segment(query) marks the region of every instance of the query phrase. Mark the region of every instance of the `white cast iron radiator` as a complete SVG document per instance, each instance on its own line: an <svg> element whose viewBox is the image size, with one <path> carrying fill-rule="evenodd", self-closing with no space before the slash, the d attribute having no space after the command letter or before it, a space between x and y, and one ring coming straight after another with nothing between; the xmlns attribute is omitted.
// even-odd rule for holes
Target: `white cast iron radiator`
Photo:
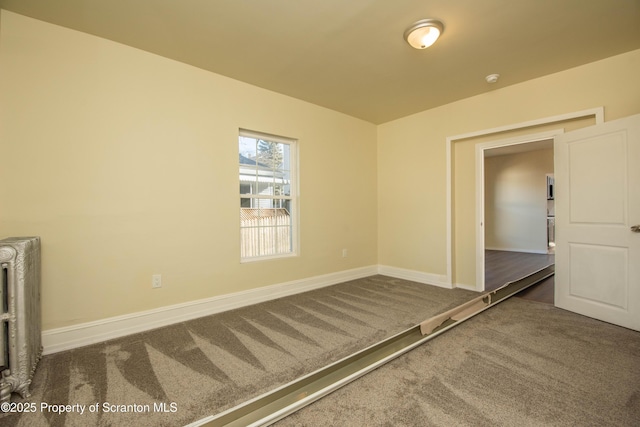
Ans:
<svg viewBox="0 0 640 427"><path fill-rule="evenodd" d="M22 237L0 240L0 265L1 269L0 304L0 402L8 402L13 391L24 397L30 396L29 387L32 376L42 353L41 338L40 279L40 237Z"/></svg>

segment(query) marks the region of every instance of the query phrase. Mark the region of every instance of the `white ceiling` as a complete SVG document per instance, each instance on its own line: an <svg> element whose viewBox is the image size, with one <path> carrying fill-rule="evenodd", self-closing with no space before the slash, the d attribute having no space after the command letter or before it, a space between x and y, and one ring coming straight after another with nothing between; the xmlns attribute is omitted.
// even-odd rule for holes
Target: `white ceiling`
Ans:
<svg viewBox="0 0 640 427"><path fill-rule="evenodd" d="M109 39L354 116L378 124L461 99L640 48L640 0L62 0L0 0L0 8ZM420 51L410 48L403 38L403 31L416 20L436 17L444 22L445 30L440 40L433 47ZM499 82L490 86L484 79L489 73L500 73Z"/></svg>
<svg viewBox="0 0 640 427"><path fill-rule="evenodd" d="M487 149L484 150L484 158L491 157L516 154L540 150L554 149L554 140L552 139L521 143Z"/></svg>

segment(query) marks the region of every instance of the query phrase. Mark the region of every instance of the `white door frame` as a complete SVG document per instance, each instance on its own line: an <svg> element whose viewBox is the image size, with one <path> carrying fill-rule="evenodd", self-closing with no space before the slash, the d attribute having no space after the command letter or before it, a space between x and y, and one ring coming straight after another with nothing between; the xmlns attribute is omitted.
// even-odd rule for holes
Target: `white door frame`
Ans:
<svg viewBox="0 0 640 427"><path fill-rule="evenodd" d="M451 287L470 288L467 286L455 284L453 266L454 258L453 231L453 178L452 174L453 168L453 144L457 141L504 132L561 122L575 119L586 118L593 116L596 124L604 123L604 108L603 106L586 110L554 116L498 127L452 136L446 137L446 244L447 270L445 283ZM476 285L472 290L477 290L478 286Z"/></svg>
<svg viewBox="0 0 640 427"><path fill-rule="evenodd" d="M553 130L534 134L477 144L475 148L476 174L476 284L475 291L484 291L485 287L485 204L485 174L484 169L485 151L498 148L539 142L542 141L552 139L557 135L564 133L564 129L557 129Z"/></svg>

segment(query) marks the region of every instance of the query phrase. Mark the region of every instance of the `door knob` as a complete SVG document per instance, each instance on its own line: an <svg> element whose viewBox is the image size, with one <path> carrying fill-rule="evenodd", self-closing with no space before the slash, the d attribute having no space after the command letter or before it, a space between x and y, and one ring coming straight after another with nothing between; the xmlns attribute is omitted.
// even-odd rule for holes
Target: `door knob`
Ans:
<svg viewBox="0 0 640 427"><path fill-rule="evenodd" d="M636 233L640 233L640 225L635 225L631 226L631 231Z"/></svg>

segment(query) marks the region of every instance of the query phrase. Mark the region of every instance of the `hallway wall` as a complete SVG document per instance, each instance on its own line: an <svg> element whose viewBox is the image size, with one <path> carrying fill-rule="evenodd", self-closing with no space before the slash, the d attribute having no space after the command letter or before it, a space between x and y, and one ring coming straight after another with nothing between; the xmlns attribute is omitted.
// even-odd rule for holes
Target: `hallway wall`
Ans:
<svg viewBox="0 0 640 427"><path fill-rule="evenodd" d="M539 253L547 254L547 207L546 174L553 173L553 149L545 149L521 153L486 157L484 166L485 174L485 245L486 249Z"/></svg>

